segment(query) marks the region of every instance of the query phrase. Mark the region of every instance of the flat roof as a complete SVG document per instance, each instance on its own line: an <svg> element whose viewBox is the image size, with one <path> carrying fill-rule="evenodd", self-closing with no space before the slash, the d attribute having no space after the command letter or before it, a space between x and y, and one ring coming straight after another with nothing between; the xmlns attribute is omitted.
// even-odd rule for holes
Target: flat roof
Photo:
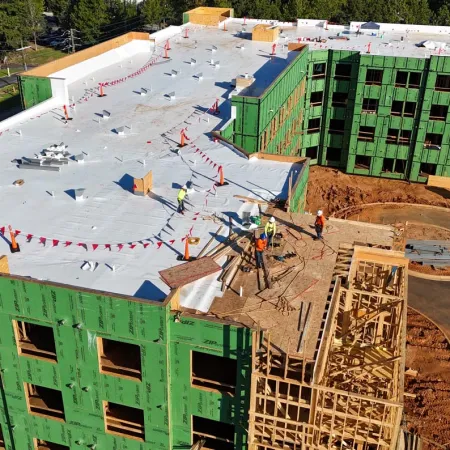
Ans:
<svg viewBox="0 0 450 450"><path fill-rule="evenodd" d="M1 227L10 225L21 233L17 238L22 252L10 255L7 241L1 240L0 253L9 255L10 273L34 278L161 301L170 289L160 278L158 272L178 264L177 257L185 252L183 238L189 234L200 238L200 245L190 247L191 256L197 255L222 224L226 224L215 240L221 243L228 234L228 221L231 216L235 227L239 227L243 212L256 213L258 205L246 203L232 196L240 195L269 200L279 195L287 197L289 173L293 170L299 171L299 165L246 158L225 144L214 142L208 133L223 126L230 117L231 106L228 97L231 79L244 72L253 74L266 64L270 44L248 42L246 51L235 48L241 39L215 29L190 26L190 39L171 38L170 61L154 65L134 78L105 88L106 97L99 98L93 93L98 83L125 77L143 67L152 56L144 52L93 73L69 85L69 94L76 106L68 111L73 120L65 123L62 109L56 109L20 124L0 136L0 153ZM62 142L71 156L84 154L83 164L72 160L58 172L18 169L14 159L34 158L45 148ZM196 284L181 300L182 305L206 312L216 295L220 295L220 284L207 277ZM132 194L133 177L141 177L150 170L154 171L151 197L140 197ZM185 216L176 213L178 189L187 182L192 183ZM219 166L223 167L227 186L214 189ZM187 146L178 152L181 128L190 139ZM220 115L213 115L208 109L219 99ZM84 200L75 201L74 195L76 189L84 189ZM221 61L220 68L211 65L211 58ZM23 186L12 186L16 179L24 179ZM104 109L111 114L108 119L102 118ZM149 89L147 95L140 96L141 88ZM163 55L163 42L155 51ZM203 80L193 77L203 72ZM122 126L125 135L116 134ZM217 51L211 53L212 45L217 45ZM175 91L173 101L167 96ZM196 59L196 65L190 64L192 58ZM172 69L179 72L172 77Z"/></svg>

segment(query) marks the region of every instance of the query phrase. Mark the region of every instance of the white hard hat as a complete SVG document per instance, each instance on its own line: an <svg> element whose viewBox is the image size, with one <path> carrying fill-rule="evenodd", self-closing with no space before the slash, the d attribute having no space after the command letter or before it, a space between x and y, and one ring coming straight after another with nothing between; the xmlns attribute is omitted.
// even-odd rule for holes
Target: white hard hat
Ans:
<svg viewBox="0 0 450 450"><path fill-rule="evenodd" d="M274 223L275 222L275 218L273 217L272 216L269 220L270 223Z"/></svg>
<svg viewBox="0 0 450 450"><path fill-rule="evenodd" d="M317 212L317 216L322 216L323 215L323 211L322 210L318 210Z"/></svg>
<svg viewBox="0 0 450 450"><path fill-rule="evenodd" d="M187 190L187 186L185 185L183 185L182 189Z"/></svg>

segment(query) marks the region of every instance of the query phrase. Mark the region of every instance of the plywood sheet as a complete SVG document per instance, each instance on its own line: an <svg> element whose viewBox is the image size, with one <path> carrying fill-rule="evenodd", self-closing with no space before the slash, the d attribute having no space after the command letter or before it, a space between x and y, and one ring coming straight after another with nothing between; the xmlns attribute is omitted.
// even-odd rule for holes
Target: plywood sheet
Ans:
<svg viewBox="0 0 450 450"><path fill-rule="evenodd" d="M0 273L4 273L8 274L10 273L9 269L8 260L6 255L0 255Z"/></svg>
<svg viewBox="0 0 450 450"><path fill-rule="evenodd" d="M160 271L159 274L165 283L172 289L182 286L200 279L206 276L220 271L221 267L210 257L204 257L194 261L185 263L178 266Z"/></svg>
<svg viewBox="0 0 450 450"><path fill-rule="evenodd" d="M450 177L435 176L429 175L427 184L428 186L439 187L447 189L450 189Z"/></svg>

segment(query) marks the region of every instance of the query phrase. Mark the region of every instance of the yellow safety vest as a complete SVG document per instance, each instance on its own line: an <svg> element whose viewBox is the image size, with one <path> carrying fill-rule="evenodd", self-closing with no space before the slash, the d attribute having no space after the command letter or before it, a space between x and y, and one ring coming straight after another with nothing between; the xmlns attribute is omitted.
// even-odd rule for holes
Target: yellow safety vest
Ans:
<svg viewBox="0 0 450 450"><path fill-rule="evenodd" d="M178 197L177 198L179 201L184 200L185 197L187 193L188 192L183 189L181 189L178 194Z"/></svg>
<svg viewBox="0 0 450 450"><path fill-rule="evenodd" d="M265 232L267 235L270 234L275 234L276 232L276 223L267 222L265 226Z"/></svg>

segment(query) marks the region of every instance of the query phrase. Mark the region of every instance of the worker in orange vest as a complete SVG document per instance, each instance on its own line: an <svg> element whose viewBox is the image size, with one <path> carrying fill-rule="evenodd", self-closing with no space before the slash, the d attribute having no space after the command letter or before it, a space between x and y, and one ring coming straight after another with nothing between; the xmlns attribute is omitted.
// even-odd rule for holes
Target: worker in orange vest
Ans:
<svg viewBox="0 0 450 450"><path fill-rule="evenodd" d="M263 253L267 246L267 237L265 233L262 233L256 241L255 246L256 267L258 268L262 267L263 263Z"/></svg>
<svg viewBox="0 0 450 450"><path fill-rule="evenodd" d="M314 224L317 236L318 237L314 239L323 239L322 235L325 224L325 219L323 215L323 211L318 209Z"/></svg>

